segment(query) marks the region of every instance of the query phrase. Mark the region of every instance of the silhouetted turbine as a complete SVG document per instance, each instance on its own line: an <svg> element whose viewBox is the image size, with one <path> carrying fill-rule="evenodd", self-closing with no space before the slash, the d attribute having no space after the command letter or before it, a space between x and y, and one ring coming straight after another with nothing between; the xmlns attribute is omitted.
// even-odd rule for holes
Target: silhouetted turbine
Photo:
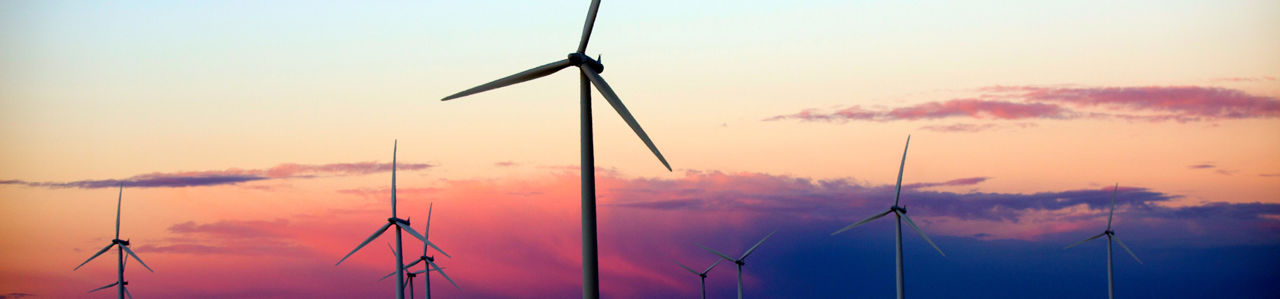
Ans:
<svg viewBox="0 0 1280 299"><path fill-rule="evenodd" d="M748 249L738 258L732 258L727 255L701 245L699 246L720 257L725 260L733 262L737 265L738 293L738 298L741 299L743 298L742 268L745 264L745 259L766 240L776 232L776 230L774 230Z"/></svg>
<svg viewBox="0 0 1280 299"><path fill-rule="evenodd" d="M73 269L74 271L101 255L113 247L117 247L118 261L117 281L112 283L89 291L89 293L116 286L118 291L118 298L123 299L127 296L132 299L132 297L127 288L128 282L124 280L124 274L127 257L126 255L131 256L149 271L154 273L129 247L131 243L127 240L123 240L119 239L120 233L120 218L122 202L122 192L124 183L121 181L118 196L117 213L115 229L115 236L111 243L93 255L84 262Z"/></svg>
<svg viewBox="0 0 1280 299"><path fill-rule="evenodd" d="M391 217L387 219L387 223L376 230L373 234L335 264L335 266L340 264L346 259L382 234L390 227L396 226L396 248L402 248L401 230L405 231L447 256L450 256L435 245L426 240L424 236L412 229L408 220L397 218L396 213L396 152L398 145L398 141L393 144L393 155L391 189ZM404 277L402 263L403 258L400 250L393 250L396 256L396 258L394 266L400 277ZM398 299L404 299L404 280L398 280L396 295Z"/></svg>
<svg viewBox="0 0 1280 299"><path fill-rule="evenodd" d="M705 281L707 277L707 273L724 260L718 258L713 264L701 272L696 271L678 262L673 261L679 266L700 277L701 285L701 299L707 299Z"/></svg>
<svg viewBox="0 0 1280 299"><path fill-rule="evenodd" d="M598 252L596 237L594 170L590 92L592 84L670 172L671 167L613 90L600 75L604 68L599 60L590 58L585 53L600 3L600 0L593 0L589 9L578 48L565 59L543 65L444 97L442 102L546 76L571 66L579 67L580 75L580 111L582 207L583 293L583 298L599 298Z"/></svg>
<svg viewBox="0 0 1280 299"><path fill-rule="evenodd" d="M895 198L894 205L884 212L877 214L852 224L830 234L835 235L845 231L893 213L897 221L895 238L896 250L897 288L897 298L901 299L905 297L905 282L902 249L902 220L906 220L910 227L915 231L927 242L941 254L946 256L937 245L929 239L911 219L907 214L906 208L899 205L903 173L907 151L909 147L910 136L908 136L900 166L895 191Z"/></svg>
<svg viewBox="0 0 1280 299"><path fill-rule="evenodd" d="M1116 243L1120 244L1122 248L1138 262L1142 265L1142 262L1115 234L1111 227L1117 193L1118 193L1118 182L1113 190L1113 197L1111 204L1106 230L1099 234L1067 246L1063 249L1067 249L1104 236L1107 236L1107 269L1108 291L1108 298L1114 298L1113 264L1112 253L1112 247L1111 242L1113 238Z"/></svg>

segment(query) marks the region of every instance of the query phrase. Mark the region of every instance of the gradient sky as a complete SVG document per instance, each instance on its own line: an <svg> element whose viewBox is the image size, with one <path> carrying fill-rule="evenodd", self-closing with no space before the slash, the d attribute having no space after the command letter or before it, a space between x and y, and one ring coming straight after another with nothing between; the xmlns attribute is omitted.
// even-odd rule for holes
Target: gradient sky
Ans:
<svg viewBox="0 0 1280 299"><path fill-rule="evenodd" d="M904 236L908 292L923 297L1094 298L1105 294L1105 246L1100 240L1064 251L1061 247L1104 230L1111 185L1120 184L1114 230L1144 262L1116 253L1117 294L1124 297L1173 298L1219 297L1222 289L1244 298L1280 297L1280 88L1280 3L1273 1L1057 1L1053 2L677 1L604 1L587 54L604 54L605 76L675 169L668 173L597 95L595 117L602 294L622 298L696 297L698 279L671 262L704 268L716 259L697 245L738 253L776 228L744 269L748 295L771 297L889 297L894 291L892 224L884 220L834 236L829 233L891 205L897 164L907 134L912 135L902 198L914 219L948 255L942 258L916 235ZM138 297L295 298L391 296L394 281L376 281L392 267L382 239L335 268L335 262L387 218L392 142L399 140L399 210L419 228L433 202L432 239L455 257L439 261L463 289L459 291L432 279L439 297L577 297L580 291L577 78L571 71L450 102L438 98L487 81L563 58L577 43L588 1L320 2L0 1L0 243L0 297L74 297L113 281L114 265L104 259L70 270L111 239L116 182L125 181L122 233L156 273L131 265L125 276ZM734 293L733 268L720 265L707 280L713 298Z"/></svg>

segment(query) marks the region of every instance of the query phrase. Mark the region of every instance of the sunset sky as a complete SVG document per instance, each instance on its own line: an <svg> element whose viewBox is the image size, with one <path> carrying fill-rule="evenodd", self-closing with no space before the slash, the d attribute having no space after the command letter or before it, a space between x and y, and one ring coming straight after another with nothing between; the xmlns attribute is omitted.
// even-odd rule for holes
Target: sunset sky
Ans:
<svg viewBox="0 0 1280 299"><path fill-rule="evenodd" d="M1114 231L1143 260L1141 265L1116 248L1116 292L1119 297L1166 298L1280 297L1280 75L1280 1L954 1L603 1L587 55L602 55L606 78L675 170L668 172L597 93L594 104L602 295L612 298L695 298L699 279L675 264L704 268L717 258L698 245L738 254L772 230L779 231L749 258L744 269L747 296L776 298L889 297L894 293L893 222L882 220L835 236L829 233L889 207L904 143L911 136L901 196L912 217L947 254L941 257L915 234L903 233L908 294L929 298L1073 298L1106 296L1105 241L1095 241L1066 250L1061 247L1104 231L1112 186L1119 184ZM392 270L386 235L341 264L335 263L389 217L392 142L398 142L400 214L421 230L433 202L431 239L454 257L436 259L462 290L433 275L433 293L442 298L574 298L581 292L577 75L571 69L530 82L441 103L445 95L563 58L576 47L589 1L206 1L0 1L0 298L34 296L111 298L112 292L83 293L114 281L114 252L71 271L112 239L117 182L124 181L121 235L156 273L131 263L125 274L132 294L141 298L303 298L392 296L395 281L377 279ZM728 298L735 292L734 269L724 263L708 274L709 295ZM407 254L419 256L421 243L405 240Z"/></svg>

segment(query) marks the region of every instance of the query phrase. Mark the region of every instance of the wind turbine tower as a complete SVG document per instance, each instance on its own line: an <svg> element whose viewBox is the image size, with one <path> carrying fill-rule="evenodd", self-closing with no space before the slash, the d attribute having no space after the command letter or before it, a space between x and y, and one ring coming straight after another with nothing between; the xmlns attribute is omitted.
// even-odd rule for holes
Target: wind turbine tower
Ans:
<svg viewBox="0 0 1280 299"><path fill-rule="evenodd" d="M117 281L115 282L89 291L90 293L115 286L117 288L118 298L123 299L127 296L132 299L132 297L127 288L128 282L124 280L124 272L127 259L126 255L131 256L150 272L155 272L148 266L129 248L130 244L129 240L123 240L119 239L120 233L120 219L122 200L122 192L124 183L121 181L118 195L116 225L115 226L115 236L111 243L97 252L84 262L73 269L73 271L77 270L95 258L101 255L113 247L117 247L118 261Z"/></svg>
<svg viewBox="0 0 1280 299"><path fill-rule="evenodd" d="M945 255L938 246L927 237L923 232L911 219L907 214L906 208L899 205L902 183L903 172L907 151L909 147L910 136L908 136L906 144L901 162L895 190L895 200L893 205L887 210L852 224L832 233L833 236L845 231L893 213L897 221L895 233L896 254L897 298L901 299L905 298L905 286L904 267L902 249L902 221L906 220L907 224L923 238L927 242L935 248L940 254Z"/></svg>
<svg viewBox="0 0 1280 299"><path fill-rule="evenodd" d="M398 141L393 144L393 156L391 186L391 217L386 219L387 223L380 227L370 236L349 253L337 262L335 266L340 264L353 254L378 237L392 226L396 226L396 236L395 261L394 266L397 272L397 277L405 277L403 264L401 230L405 231L447 256L450 256L435 245L426 240L426 238L414 230L410 225L409 220L397 218L396 201L396 153L398 146ZM404 299L405 280L401 279L397 279L396 299Z"/></svg>
<svg viewBox="0 0 1280 299"><path fill-rule="evenodd" d="M540 66L447 96L441 100L446 101L546 76L571 66L578 67L580 75L580 119L581 185L582 189L581 206L583 269L583 298L599 298L598 250L597 245L592 118L590 97L591 85L595 87L666 168L670 171L671 167L610 86L599 74L605 69L599 59L594 59L585 54L601 0L593 0L590 5L577 50L567 55L567 58Z"/></svg>
<svg viewBox="0 0 1280 299"><path fill-rule="evenodd" d="M1119 238L1115 236L1115 232L1111 229L1112 220L1114 213L1115 202L1118 191L1118 182L1113 190L1113 194L1106 230L1099 234L1067 246L1063 249L1067 249L1104 236L1107 236L1107 270L1108 292L1108 298L1114 298L1113 260L1112 255L1112 243L1113 239L1117 243L1132 257L1141 265L1142 262Z"/></svg>

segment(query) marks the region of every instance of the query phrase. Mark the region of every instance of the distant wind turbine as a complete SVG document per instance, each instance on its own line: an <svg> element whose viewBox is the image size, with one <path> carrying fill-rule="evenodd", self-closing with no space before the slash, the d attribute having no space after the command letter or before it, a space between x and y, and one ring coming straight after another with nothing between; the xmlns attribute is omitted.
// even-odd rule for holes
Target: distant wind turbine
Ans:
<svg viewBox="0 0 1280 299"><path fill-rule="evenodd" d="M745 264L745 259L766 240L776 232L776 230L774 230L748 249L738 258L732 258L727 255L701 245L699 246L728 261L733 262L737 265L738 294L737 298L742 299L743 294L742 268ZM704 287L704 294L705 292L705 285Z"/></svg>
<svg viewBox="0 0 1280 299"><path fill-rule="evenodd" d="M454 99L546 76L568 67L575 66L579 68L580 76L580 102L581 168L582 192L581 207L583 266L583 298L599 298L598 256L596 227L594 169L592 119L590 95L593 84L606 100L639 137L664 166L670 171L671 167L613 90L600 75L604 68L600 61L589 57L585 53L601 0L593 0L590 6L578 48L565 59L540 66L447 96L442 101Z"/></svg>
<svg viewBox="0 0 1280 299"><path fill-rule="evenodd" d="M120 214L122 202L122 191L124 183L121 181L118 195L117 212L115 231L115 236L111 243L96 253L84 262L73 269L74 271L106 252L114 246L117 247L118 261L117 281L115 282L89 291L90 293L115 286L117 287L118 294L118 298L123 299L127 296L132 299L132 297L127 288L128 283L124 278L124 272L127 259L126 255L131 256L149 271L154 273L129 247L131 243L127 240L123 240L119 239L120 233Z"/></svg>
<svg viewBox="0 0 1280 299"><path fill-rule="evenodd" d="M407 270L421 262L426 261L427 263L424 270L410 273L412 277L417 274L423 274L424 280L425 298L429 299L431 297L429 272L435 271L440 273L443 277L460 290L460 287L442 270L445 268L437 266L434 262L434 256L428 256L427 253L428 247L424 241L423 253L418 259L403 267ZM431 216L433 208L433 203L429 205L429 212L426 225L423 232L424 238L429 239L429 229L431 220ZM388 277L397 273L394 272L387 275Z"/></svg>
<svg viewBox="0 0 1280 299"><path fill-rule="evenodd" d="M905 297L905 286L904 271L902 249L902 220L906 220L907 224L923 238L927 242L935 248L941 255L946 256L937 245L929 239L911 219L907 214L905 207L899 206L899 202L901 190L903 173L907 151L909 146L910 136L908 136L903 156L900 167L895 190L895 198L894 205L885 211L852 224L832 233L833 236L845 231L893 213L897 219L896 232L896 258L897 280L897 298L901 299Z"/></svg>
<svg viewBox="0 0 1280 299"><path fill-rule="evenodd" d="M701 281L701 289L702 299L707 299L705 281L707 277L707 273L724 260L718 259L714 263L703 271L699 272L688 267L684 265L674 261L676 264L694 274L699 276Z"/></svg>
<svg viewBox="0 0 1280 299"><path fill-rule="evenodd" d="M404 277L403 257L401 253L402 244L401 231L406 231L414 237L420 240L439 251L446 256L450 256L435 245L426 240L426 238L414 230L410 225L408 220L397 218L396 201L396 153L398 146L398 141L393 144L393 156L391 190L391 217L386 219L388 223L377 229L373 234L335 264L335 266L340 264L346 259L385 232L386 230L394 225L396 228L396 250L393 250L396 256L394 266L399 277ZM405 281L399 278L396 293L397 299L404 299Z"/></svg>
<svg viewBox="0 0 1280 299"><path fill-rule="evenodd" d="M1108 217L1107 227L1105 231L1099 234L1067 246L1064 249L1070 248L1101 237L1105 235L1107 238L1107 270L1108 292L1108 298L1114 298L1113 264L1112 253L1112 240L1119 244L1128 254L1141 264L1142 262L1115 234L1111 227L1117 192L1118 194L1118 182L1113 190L1113 196L1110 211Z"/></svg>

